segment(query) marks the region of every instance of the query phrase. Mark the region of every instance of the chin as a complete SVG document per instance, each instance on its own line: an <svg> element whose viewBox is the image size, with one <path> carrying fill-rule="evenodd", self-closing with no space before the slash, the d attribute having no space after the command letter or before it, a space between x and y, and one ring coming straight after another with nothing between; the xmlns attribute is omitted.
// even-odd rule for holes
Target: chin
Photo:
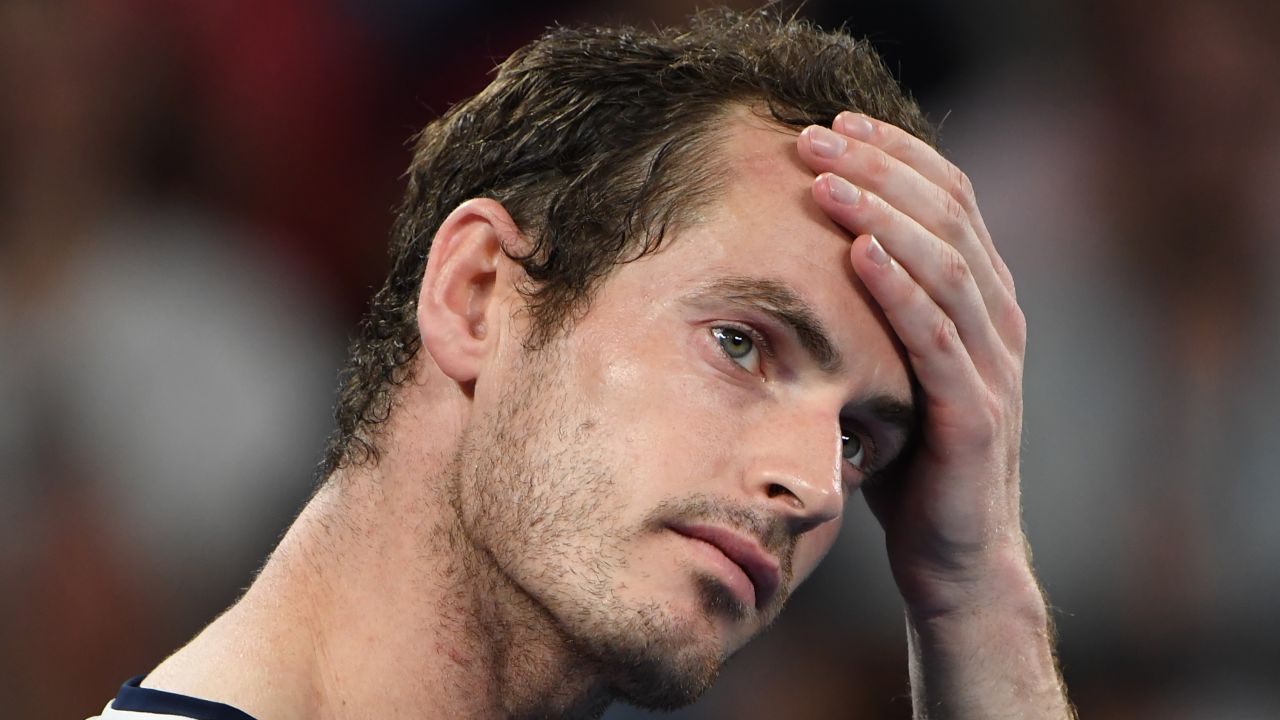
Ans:
<svg viewBox="0 0 1280 720"><path fill-rule="evenodd" d="M703 633L698 638L682 637L668 637L627 647L614 646L607 650L603 658L608 666L612 689L618 699L639 707L652 710L673 710L693 703L714 684L724 660L718 640Z"/></svg>
<svg viewBox="0 0 1280 720"><path fill-rule="evenodd" d="M633 705L652 710L671 710L693 703L713 684L727 658L750 639L753 608L744 608L721 583L710 577L695 577L696 592L682 602L670 601L622 610L615 606L607 631L580 638L585 650L599 662L616 697Z"/></svg>

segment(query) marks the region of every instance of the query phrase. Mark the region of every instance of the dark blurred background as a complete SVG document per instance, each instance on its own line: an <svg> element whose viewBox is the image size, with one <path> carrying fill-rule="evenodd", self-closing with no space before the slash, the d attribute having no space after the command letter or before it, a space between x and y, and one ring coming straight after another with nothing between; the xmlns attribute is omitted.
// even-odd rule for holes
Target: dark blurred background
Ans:
<svg viewBox="0 0 1280 720"><path fill-rule="evenodd" d="M94 715L128 676L148 670L235 598L310 490L348 334L385 267L385 237L409 157L406 139L436 114L483 86L494 63L556 21L678 22L692 2L463 2L459 0L2 0L0 23L0 687L8 717L36 720ZM1238 720L1280 717L1280 521L1280 123L1280 4L1263 0L901 1L810 1L801 14L870 38L934 119L943 121L943 148L973 177L987 221L1014 273L1031 328L1026 387L1024 506L1038 570L1053 604L1065 674L1083 717ZM875 522L857 501L840 544L776 628L733 661L715 690L680 718L909 718L902 619ZM609 718L648 717L620 707Z"/></svg>

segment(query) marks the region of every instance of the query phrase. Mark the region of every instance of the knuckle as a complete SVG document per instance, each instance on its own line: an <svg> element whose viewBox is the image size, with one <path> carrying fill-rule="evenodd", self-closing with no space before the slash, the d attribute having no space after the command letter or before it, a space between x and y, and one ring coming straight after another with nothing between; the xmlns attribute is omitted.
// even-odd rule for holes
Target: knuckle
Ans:
<svg viewBox="0 0 1280 720"><path fill-rule="evenodd" d="M941 258L940 257L941 277L942 281L951 287L955 288L965 286L971 279L971 270L962 254L951 246L943 244L940 248Z"/></svg>
<svg viewBox="0 0 1280 720"><path fill-rule="evenodd" d="M873 192L863 192L855 206L858 212L864 220L871 222L877 222L881 220L885 217L886 213L884 202L880 197Z"/></svg>
<svg viewBox="0 0 1280 720"><path fill-rule="evenodd" d="M1003 413L996 400L989 394L984 398L980 399L965 408L963 413L958 414L955 424L948 433L954 443L970 451L977 450L979 454L984 454L984 450L995 445L1002 433L1002 419Z"/></svg>
<svg viewBox="0 0 1280 720"><path fill-rule="evenodd" d="M994 266L998 276L1000 277L1011 293L1016 295L1016 284L1011 271L1007 264L1002 258L997 255L994 259Z"/></svg>
<svg viewBox="0 0 1280 720"><path fill-rule="evenodd" d="M973 186L969 176L953 164L948 164L949 185L948 192L959 204L967 210L977 206Z"/></svg>
<svg viewBox="0 0 1280 720"><path fill-rule="evenodd" d="M949 354L956 352L960 344L960 338L955 323L948 317L944 316L935 324L932 334L932 341L934 349L940 353Z"/></svg>
<svg viewBox="0 0 1280 720"><path fill-rule="evenodd" d="M1023 381L1024 365L1020 356L1011 360L1007 374L1007 387L1019 397L1015 404L1015 415L1020 417L1020 395Z"/></svg>
<svg viewBox="0 0 1280 720"><path fill-rule="evenodd" d="M919 304L921 299L920 294L924 292L915 282L903 281L903 273L897 273L897 279L888 283L880 290L883 294L881 305L888 319L892 322L905 322Z"/></svg>
<svg viewBox="0 0 1280 720"><path fill-rule="evenodd" d="M1025 347L1027 336L1027 321L1024 311L1015 303L1010 303L1004 308L1002 321L1004 328L1016 347L1021 352Z"/></svg>
<svg viewBox="0 0 1280 720"><path fill-rule="evenodd" d="M966 232L970 224L968 211L951 195L942 191L940 199L943 211L941 220L944 232L951 236L957 237Z"/></svg>
<svg viewBox="0 0 1280 720"><path fill-rule="evenodd" d="M975 423L975 438L986 443L993 442L1001 433L1005 423L1004 419L1006 415L1004 405L996 395L989 393L984 402L980 404L978 415L979 422Z"/></svg>
<svg viewBox="0 0 1280 720"><path fill-rule="evenodd" d="M890 137L884 145L887 153L904 161L912 155L914 150L914 145L913 138L905 133L899 132Z"/></svg>
<svg viewBox="0 0 1280 720"><path fill-rule="evenodd" d="M1022 380L1022 364L1018 356L1010 354L1007 358L1001 361L995 375L997 386L1016 396L1020 391Z"/></svg>
<svg viewBox="0 0 1280 720"><path fill-rule="evenodd" d="M867 146L863 162L865 171L870 178L877 180L881 179L890 173L892 166L892 158L884 152L874 147Z"/></svg>

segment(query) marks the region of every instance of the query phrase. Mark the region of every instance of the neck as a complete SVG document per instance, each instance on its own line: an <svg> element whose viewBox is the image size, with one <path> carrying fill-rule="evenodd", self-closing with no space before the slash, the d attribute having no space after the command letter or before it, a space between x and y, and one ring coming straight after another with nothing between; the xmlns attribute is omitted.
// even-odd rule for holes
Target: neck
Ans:
<svg viewBox="0 0 1280 720"><path fill-rule="evenodd" d="M597 717L608 703L610 693L588 659L579 656L550 615L504 576L488 555L473 548L451 500L455 473L449 472L450 447L431 452L396 452L393 444L377 466L337 471L304 509L245 596L190 643L152 672L145 685L232 704L261 719L446 716L454 718Z"/></svg>

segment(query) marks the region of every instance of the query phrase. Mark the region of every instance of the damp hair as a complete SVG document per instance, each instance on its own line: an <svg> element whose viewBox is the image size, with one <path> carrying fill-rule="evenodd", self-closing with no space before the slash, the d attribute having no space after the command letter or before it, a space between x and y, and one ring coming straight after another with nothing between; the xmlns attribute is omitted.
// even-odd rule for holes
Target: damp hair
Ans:
<svg viewBox="0 0 1280 720"><path fill-rule="evenodd" d="M391 269L358 327L340 381L335 428L326 448L320 473L378 461L380 430L394 410L398 388L412 380L421 343L417 326L417 297L434 235L449 213L467 199L483 197L502 203L527 241L527 249L514 256L528 278L522 289L531 323L526 348L537 349L587 311L592 294L615 267L658 251L666 240L717 199L726 179L723 168L709 161L722 138L716 123L737 108L748 108L784 128L799 130L811 124L829 124L841 110L858 111L898 126L933 144L936 132L868 43L842 30L828 31L768 7L747 14L723 9L700 12L685 27L642 30L626 27L554 27L501 62L490 85L428 124L415 138L407 185L390 238Z"/></svg>

